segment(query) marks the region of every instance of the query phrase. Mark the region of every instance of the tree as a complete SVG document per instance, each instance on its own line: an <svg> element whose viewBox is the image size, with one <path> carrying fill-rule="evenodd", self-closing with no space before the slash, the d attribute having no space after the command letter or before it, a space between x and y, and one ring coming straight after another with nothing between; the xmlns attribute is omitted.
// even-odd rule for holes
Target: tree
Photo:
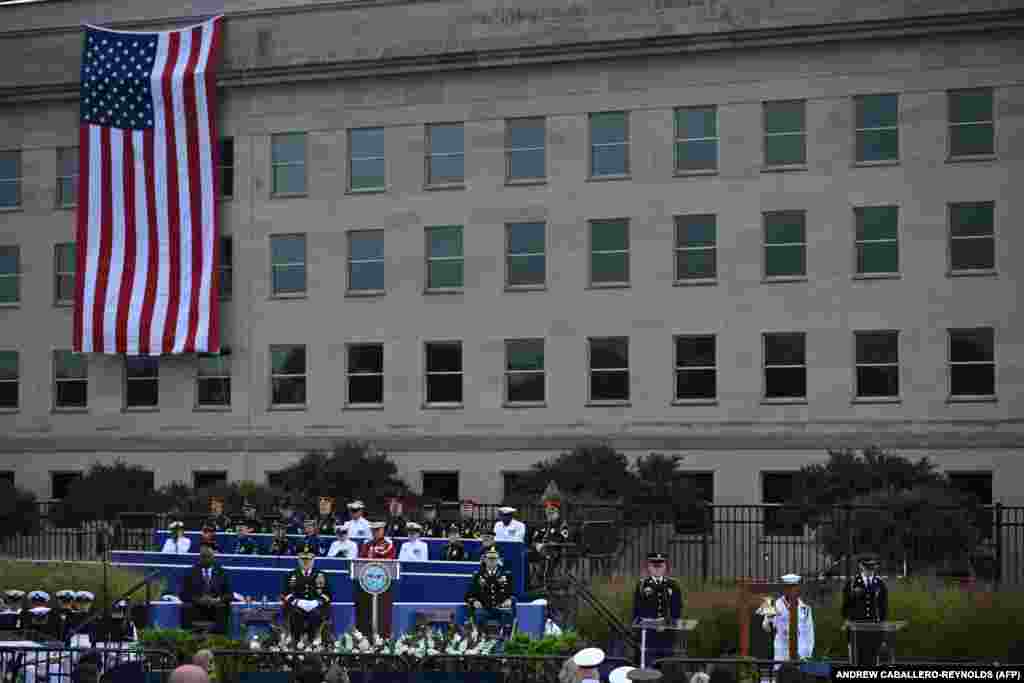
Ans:
<svg viewBox="0 0 1024 683"><path fill-rule="evenodd" d="M652 453L639 458L636 464L637 481L633 491L626 500L627 523L641 524L653 521L674 524L678 533L697 534L710 530L708 524L707 503L700 492L679 471L682 459L677 455L668 456L660 453Z"/></svg>
<svg viewBox="0 0 1024 683"><path fill-rule="evenodd" d="M86 474L72 483L67 496L53 513L54 521L58 526L69 527L77 526L82 522L97 520L113 521L123 512L159 512L163 502L153 489L153 472L137 465L129 465L120 460L111 465L95 462Z"/></svg>
<svg viewBox="0 0 1024 683"><path fill-rule="evenodd" d="M195 490L190 490L183 484L177 484L178 487L184 487L188 492L186 508L200 514L206 514L209 510L209 499L213 496L223 498L225 512L230 515L237 514L241 511L243 503L247 502L256 506L258 510L266 512L273 510L277 501L287 494L284 490L258 484L251 481L244 481L214 485Z"/></svg>
<svg viewBox="0 0 1024 683"><path fill-rule="evenodd" d="M0 540L20 534L29 535L37 532L39 525L39 513L34 493L18 488L6 481L0 481Z"/></svg>
<svg viewBox="0 0 1024 683"><path fill-rule="evenodd" d="M571 503L590 502L618 502L633 494L638 481L625 455L605 444L581 444L570 451L534 464L521 480L517 481L517 494L530 503L538 503L548 482L554 481L561 492Z"/></svg>

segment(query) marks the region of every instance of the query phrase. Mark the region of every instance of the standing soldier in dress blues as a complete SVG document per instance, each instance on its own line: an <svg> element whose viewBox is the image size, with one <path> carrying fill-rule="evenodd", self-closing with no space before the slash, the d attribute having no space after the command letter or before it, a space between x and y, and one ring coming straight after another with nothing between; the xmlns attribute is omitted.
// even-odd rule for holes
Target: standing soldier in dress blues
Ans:
<svg viewBox="0 0 1024 683"><path fill-rule="evenodd" d="M274 526L274 535L268 555L269 554L275 556L287 556L293 554L291 544L287 536L288 527L284 521L277 521Z"/></svg>
<svg viewBox="0 0 1024 683"><path fill-rule="evenodd" d="M338 521L334 510L335 498L328 496L320 496L318 500L318 514L315 521L315 525L320 535L334 535Z"/></svg>
<svg viewBox="0 0 1024 683"><path fill-rule="evenodd" d="M864 555L859 560L860 573L845 583L841 610L842 616L846 621L876 623L888 620L888 592L885 582L877 576L878 558L873 555ZM877 666L884 633L879 632L863 631L855 633L847 629L849 655L851 663L857 666Z"/></svg>
<svg viewBox="0 0 1024 683"><path fill-rule="evenodd" d="M509 625L511 614L500 610L513 607L513 582L510 573L498 568L499 555L492 547L484 556L484 565L474 574L465 598L471 621L476 627L482 621L497 619L504 625Z"/></svg>
<svg viewBox="0 0 1024 683"><path fill-rule="evenodd" d="M287 576L282 594L282 603L285 607L287 624L292 637L296 642L304 636L311 642L316 639L327 616L332 600L330 587L326 574L314 568L314 549L305 545L299 553L300 566ZM317 602L315 606L310 602Z"/></svg>
<svg viewBox="0 0 1024 683"><path fill-rule="evenodd" d="M389 538L407 537L407 521L403 515L403 501L399 498L393 497L387 499L388 511L389 511L385 534Z"/></svg>
<svg viewBox="0 0 1024 683"><path fill-rule="evenodd" d="M428 538L444 538L447 534L447 527L441 520L437 519L437 508L435 504L431 503L427 503L422 506L423 517L421 523L424 530L423 535Z"/></svg>
<svg viewBox="0 0 1024 683"><path fill-rule="evenodd" d="M467 561L469 558L464 545L459 535L460 531L458 523L452 523L448 530L448 541L442 554L442 560L451 561Z"/></svg>
<svg viewBox="0 0 1024 683"><path fill-rule="evenodd" d="M237 541L235 550L235 554L244 555L251 555L262 554L262 550L251 536L252 530L249 520L245 520L237 527Z"/></svg>
<svg viewBox="0 0 1024 683"><path fill-rule="evenodd" d="M247 501L242 505L243 515L242 521L248 525L251 533L264 533L266 532L257 514L257 509L255 505Z"/></svg>
<svg viewBox="0 0 1024 683"><path fill-rule="evenodd" d="M294 534L301 533L303 521L302 514L295 510L292 502L287 497L283 497L278 500L279 519L285 526L287 534Z"/></svg>
<svg viewBox="0 0 1024 683"><path fill-rule="evenodd" d="M210 496L210 513L206 524L216 531L224 532L233 528L230 518L224 512L224 498L217 496Z"/></svg>
<svg viewBox="0 0 1024 683"><path fill-rule="evenodd" d="M648 575L638 583L634 593L633 614L634 623L637 619L664 619L667 625L677 625L682 617L683 602L681 586L673 579L666 576L666 557L664 553L656 552L649 554L647 559ZM647 661L653 661L659 658L672 657L676 631L656 631L647 633Z"/></svg>
<svg viewBox="0 0 1024 683"><path fill-rule="evenodd" d="M310 518L305 520L304 525L304 537L300 542L300 546L305 547L309 547L317 557L323 557L326 553L327 547L320 542L315 519Z"/></svg>

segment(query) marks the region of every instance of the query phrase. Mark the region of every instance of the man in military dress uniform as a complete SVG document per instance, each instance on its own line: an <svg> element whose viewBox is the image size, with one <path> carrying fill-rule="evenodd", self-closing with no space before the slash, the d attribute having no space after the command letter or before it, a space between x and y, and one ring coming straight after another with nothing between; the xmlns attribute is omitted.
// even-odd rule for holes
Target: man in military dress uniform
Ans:
<svg viewBox="0 0 1024 683"><path fill-rule="evenodd" d="M394 543L384 535L385 527L385 522L370 522L369 526L373 535L372 540L368 543L364 544L360 549L360 557L371 559L396 559L397 553Z"/></svg>
<svg viewBox="0 0 1024 683"><path fill-rule="evenodd" d="M429 549L427 543L420 538L421 530L421 526L414 522L410 522L407 526L408 540L402 543L399 554L398 559L402 561L429 561Z"/></svg>
<svg viewBox="0 0 1024 683"><path fill-rule="evenodd" d="M235 550L235 554L246 555L251 555L262 554L262 550L255 540L250 535L252 531L251 523L247 520L243 520L239 525L237 531L237 541Z"/></svg>
<svg viewBox="0 0 1024 683"><path fill-rule="evenodd" d="M25 594L24 591L9 589L3 593L3 607L0 611L0 630L15 630L18 626L19 621L22 608L22 602Z"/></svg>
<svg viewBox="0 0 1024 683"><path fill-rule="evenodd" d="M53 631L58 634L60 640L65 641L69 634L69 618L72 613L73 605L75 597L75 591L65 589L55 593L58 603L57 607L51 610L51 617L54 622Z"/></svg>
<svg viewBox="0 0 1024 683"><path fill-rule="evenodd" d="M314 552L317 557L322 557L326 555L327 545L320 542L316 523L315 519L310 518L305 520L304 525L304 536L299 545L302 547L308 546Z"/></svg>
<svg viewBox="0 0 1024 683"><path fill-rule="evenodd" d="M348 532L349 539L359 544L367 542L372 538L371 532L368 520L364 517L365 504L360 500L356 500L351 502L347 505L350 516L348 523L349 533Z"/></svg>
<svg viewBox="0 0 1024 683"><path fill-rule="evenodd" d="M289 574L286 578L282 595L282 602L285 607L285 617L293 640L297 641L304 636L311 642L319 635L321 627L328 615L332 599L329 581L325 573L313 567L315 556L312 547L304 546L299 553L300 566Z"/></svg>
<svg viewBox="0 0 1024 683"><path fill-rule="evenodd" d="M328 550L327 557L337 557L341 559L353 559L359 557L359 549L356 543L348 539L348 525L347 524L340 524L335 528L336 538Z"/></svg>
<svg viewBox="0 0 1024 683"><path fill-rule="evenodd" d="M251 533L265 533L264 528L257 514L257 509L255 505L247 501L244 502L242 507L243 513L243 521L248 524Z"/></svg>
<svg viewBox="0 0 1024 683"><path fill-rule="evenodd" d="M50 613L54 610L49 606L50 595L43 590L36 590L29 593L30 608L21 613L19 629L36 631L54 640L60 640L59 624Z"/></svg>
<svg viewBox="0 0 1024 683"><path fill-rule="evenodd" d="M524 542L526 532L525 525L520 521L513 518L516 509L509 506L504 506L499 508L499 519L495 523L493 528L497 540Z"/></svg>
<svg viewBox="0 0 1024 683"><path fill-rule="evenodd" d="M275 556L288 556L293 554L292 547L287 535L288 531L287 523L279 520L274 526L274 534L268 554Z"/></svg>
<svg viewBox="0 0 1024 683"><path fill-rule="evenodd" d="M458 523L452 523L448 529L448 542L443 551L441 559L449 561L465 561L469 559L468 555L460 536L460 531Z"/></svg>
<svg viewBox="0 0 1024 683"><path fill-rule="evenodd" d="M385 529L385 535L390 538L398 538L407 536L407 521L403 515L403 504L401 499L393 497L387 500L389 513Z"/></svg>
<svg viewBox="0 0 1024 683"><path fill-rule="evenodd" d="M481 529L480 537L481 539L480 558L481 567L483 567L487 553L493 548L498 553L498 567L503 568L504 566L503 559L496 545L495 539L496 535L492 529Z"/></svg>
<svg viewBox="0 0 1024 683"><path fill-rule="evenodd" d="M676 625L681 620L683 604L681 586L673 579L666 576L666 557L664 553L656 552L649 554L647 559L648 575L638 583L634 593L633 614L633 621L640 619L664 619L667 625ZM676 631L654 631L647 634L647 661L653 661L660 658L672 656Z"/></svg>
<svg viewBox="0 0 1024 683"><path fill-rule="evenodd" d="M561 517L561 507L562 501L556 487L550 485L544 496L543 504L545 509L546 523L534 531L531 541L531 549L528 556L535 575L534 583L545 584L561 561L563 553L561 548L555 547L550 544L563 544L572 542L569 526Z"/></svg>
<svg viewBox="0 0 1024 683"><path fill-rule="evenodd" d="M844 588L841 612L843 619L852 622L866 622L877 623L887 620L888 608L888 594L887 587L883 580L877 576L878 558L873 555L864 555L859 560L860 573L847 582ZM860 631L856 633L847 629L849 654L851 663L858 666L876 666L884 635L880 632Z"/></svg>
<svg viewBox="0 0 1024 683"><path fill-rule="evenodd" d="M210 513L207 521L207 525L220 532L230 531L233 527L230 519L224 512L224 501L222 497L216 496L210 497Z"/></svg>
<svg viewBox="0 0 1024 683"><path fill-rule="evenodd" d="M318 513L315 520L315 525L320 535L334 535L338 521L334 510L335 500L333 497L325 496L318 497Z"/></svg>
<svg viewBox="0 0 1024 683"><path fill-rule="evenodd" d="M448 528L442 521L437 518L437 508L435 504L431 503L427 503L422 506L423 516L421 522L424 537L431 538L444 538L447 534Z"/></svg>
<svg viewBox="0 0 1024 683"><path fill-rule="evenodd" d="M284 523L286 529L286 533L300 533L302 528L303 520L302 514L294 509L292 502L287 497L281 497L278 501L279 520Z"/></svg>
<svg viewBox="0 0 1024 683"><path fill-rule="evenodd" d="M484 566L474 574L465 598L471 622L476 626L487 621L500 620L504 627L510 625L512 618L511 613L502 611L513 607L513 581L510 573L498 568L499 555L493 547L484 556Z"/></svg>

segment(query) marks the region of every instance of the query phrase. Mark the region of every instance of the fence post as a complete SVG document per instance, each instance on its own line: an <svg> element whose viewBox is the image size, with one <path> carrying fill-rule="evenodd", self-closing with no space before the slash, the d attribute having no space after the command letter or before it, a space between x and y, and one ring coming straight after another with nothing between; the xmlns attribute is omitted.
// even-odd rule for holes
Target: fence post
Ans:
<svg viewBox="0 0 1024 683"><path fill-rule="evenodd" d="M994 523L995 545L995 570L994 583L997 590L1000 588L1003 563L1003 541L1002 526L1003 506L1001 502L997 502L994 507L995 517Z"/></svg>
<svg viewBox="0 0 1024 683"><path fill-rule="evenodd" d="M704 515L705 519L702 528L702 579L704 583L707 583L709 575L709 549L710 545L709 540L709 532L713 533L713 523L714 519L713 508L711 505L704 505Z"/></svg>
<svg viewBox="0 0 1024 683"><path fill-rule="evenodd" d="M845 580L849 580L852 575L852 556L854 544L854 535L852 523L852 513L853 509L850 504L846 504L845 509L846 514L847 550L845 554L844 569ZM833 513L836 513L834 508Z"/></svg>

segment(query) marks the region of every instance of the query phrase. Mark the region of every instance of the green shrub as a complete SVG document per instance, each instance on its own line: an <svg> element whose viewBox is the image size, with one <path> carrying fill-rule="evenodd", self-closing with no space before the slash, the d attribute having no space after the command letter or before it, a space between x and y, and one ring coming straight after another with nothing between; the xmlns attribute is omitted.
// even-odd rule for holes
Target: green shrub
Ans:
<svg viewBox="0 0 1024 683"><path fill-rule="evenodd" d="M0 560L0 575L3 579L0 589L41 590L48 592L53 599L57 591L66 589L91 591L94 595L99 606L104 594L103 565L68 562L51 562L41 563L7 560ZM116 567L108 567L109 596L112 600L137 584L144 576L143 572ZM165 589L165 582L156 578L151 584L150 594L153 599L158 599ZM127 599L134 604L141 604L145 602L144 586Z"/></svg>
<svg viewBox="0 0 1024 683"><path fill-rule="evenodd" d="M35 495L25 490L18 488L6 481L0 481L0 540L20 534L28 535L36 532L39 526L39 515Z"/></svg>
<svg viewBox="0 0 1024 683"><path fill-rule="evenodd" d="M516 634L505 643L504 653L510 655L541 656L569 656L583 647L582 640L577 632L572 630L566 630L558 636L545 636L541 638L533 638L528 634L520 632Z"/></svg>

